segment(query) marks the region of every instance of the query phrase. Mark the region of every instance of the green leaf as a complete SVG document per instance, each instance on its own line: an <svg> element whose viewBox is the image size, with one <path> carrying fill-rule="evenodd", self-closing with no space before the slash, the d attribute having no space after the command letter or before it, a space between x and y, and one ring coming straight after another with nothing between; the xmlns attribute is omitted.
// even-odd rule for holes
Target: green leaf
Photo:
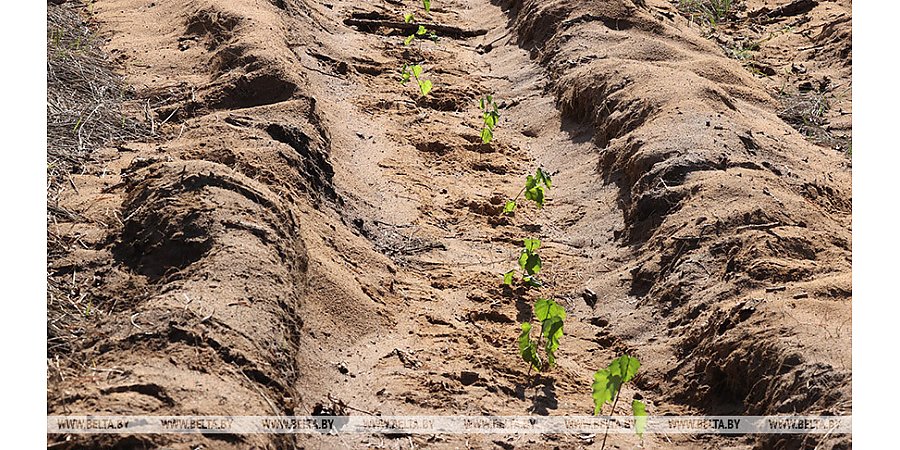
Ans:
<svg viewBox="0 0 900 450"><path fill-rule="evenodd" d="M605 404L611 402L618 390L619 386L612 382L610 374L608 369L601 369L594 373L594 381L592 384L592 396L595 406L594 415L598 415Z"/></svg>
<svg viewBox="0 0 900 450"><path fill-rule="evenodd" d="M559 345L559 340L564 334L563 330L564 324L563 318L559 316L555 316L542 322L542 335L548 339L548 349L550 349L550 342L555 343L551 350L555 351Z"/></svg>
<svg viewBox="0 0 900 450"><path fill-rule="evenodd" d="M482 141L485 145L486 144L490 143L493 137L493 134L490 128L486 126L482 130L481 135Z"/></svg>
<svg viewBox="0 0 900 450"><path fill-rule="evenodd" d="M411 23L414 17L414 14L410 13L404 15L404 19L405 23Z"/></svg>
<svg viewBox="0 0 900 450"><path fill-rule="evenodd" d="M432 87L432 82L429 80L424 80L419 82L419 84L420 90L423 96L427 96L430 91L431 91Z"/></svg>
<svg viewBox="0 0 900 450"><path fill-rule="evenodd" d="M423 1L423 5L426 12L430 12L431 2L431 0L421 0Z"/></svg>
<svg viewBox="0 0 900 450"><path fill-rule="evenodd" d="M546 338L545 349L549 366L554 366L556 361L555 357L555 353L558 349L560 344L560 339L563 335L563 319L557 316L542 322L542 335Z"/></svg>
<svg viewBox="0 0 900 450"><path fill-rule="evenodd" d="M535 186L525 191L525 199L534 201L538 206L538 207L542 208L544 201L544 186L536 185Z"/></svg>
<svg viewBox="0 0 900 450"><path fill-rule="evenodd" d="M519 262L520 267L525 271L527 275L532 276L540 272L542 265L542 263L539 255L535 253L529 253L524 251L520 257Z"/></svg>
<svg viewBox="0 0 900 450"><path fill-rule="evenodd" d="M516 208L516 202L513 200L508 200L505 205L503 211L504 214L508 213L512 213Z"/></svg>
<svg viewBox="0 0 900 450"><path fill-rule="evenodd" d="M527 252L523 251L520 256L519 260L518 261L519 266L524 270L525 267L528 261L528 257L529 255Z"/></svg>
<svg viewBox="0 0 900 450"><path fill-rule="evenodd" d="M417 64L412 66L412 74L417 78L422 75L423 69L421 66Z"/></svg>
<svg viewBox="0 0 900 450"><path fill-rule="evenodd" d="M647 420L647 416L646 407L644 403L637 400L633 400L632 405L632 409L635 420L635 431L638 436L642 438L642 436L646 428Z"/></svg>
<svg viewBox="0 0 900 450"><path fill-rule="evenodd" d="M629 382L638 372L640 364L637 358L634 358L627 355L624 355L611 362L608 368L612 376L618 377L621 381L622 384Z"/></svg>
<svg viewBox="0 0 900 450"><path fill-rule="evenodd" d="M401 70L401 78L400 82L403 86L404 85L409 82L411 74L410 74L408 65L404 65L402 69Z"/></svg>
<svg viewBox="0 0 900 450"><path fill-rule="evenodd" d="M515 272L514 270L510 270L502 275L503 277L503 283L507 285L512 285L513 279Z"/></svg>
<svg viewBox="0 0 900 450"><path fill-rule="evenodd" d="M566 317L565 309L560 305L551 299L538 299L535 304L534 309L536 317L542 322L550 319L557 318L564 320Z"/></svg>
<svg viewBox="0 0 900 450"><path fill-rule="evenodd" d="M540 272L542 267L542 262L540 256L537 254L531 254L528 258L525 265L524 269L528 275L534 275Z"/></svg>
<svg viewBox="0 0 900 450"><path fill-rule="evenodd" d="M418 29L415 34L418 35L423 35L427 32L426 28L422 25L419 25Z"/></svg>
<svg viewBox="0 0 900 450"><path fill-rule="evenodd" d="M496 121L495 117L493 117L491 113L484 113L483 116L483 120L486 127L488 127L492 128L496 125Z"/></svg>
<svg viewBox="0 0 900 450"><path fill-rule="evenodd" d="M408 45L407 46L415 39L415 34L408 36L404 41L404 45Z"/></svg>
<svg viewBox="0 0 900 450"><path fill-rule="evenodd" d="M539 249L541 245L541 240L534 238L527 238L523 240L524 247L526 252L532 253Z"/></svg>
<svg viewBox="0 0 900 450"><path fill-rule="evenodd" d="M544 172L541 168L537 168L535 176L536 182L542 183L549 189L551 188L552 184L550 176Z"/></svg>
<svg viewBox="0 0 900 450"><path fill-rule="evenodd" d="M541 362L537 352L537 345L530 339L531 324L526 322L521 324L521 328L522 330L518 339L520 354L525 362L529 363L534 368L540 372Z"/></svg>
<svg viewBox="0 0 900 450"><path fill-rule="evenodd" d="M597 415L604 404L613 400L618 393L622 385L628 382L637 374L640 364L637 359L626 355L624 355L612 361L606 369L602 369L597 371L594 376L594 382L592 385L592 395L594 399L595 409L594 415Z"/></svg>
<svg viewBox="0 0 900 450"><path fill-rule="evenodd" d="M538 299L535 304L534 309L537 319L541 321L541 333L546 338L545 349L547 355L549 367L555 365L555 352L559 347L560 339L563 335L563 322L566 316L564 308L551 299Z"/></svg>

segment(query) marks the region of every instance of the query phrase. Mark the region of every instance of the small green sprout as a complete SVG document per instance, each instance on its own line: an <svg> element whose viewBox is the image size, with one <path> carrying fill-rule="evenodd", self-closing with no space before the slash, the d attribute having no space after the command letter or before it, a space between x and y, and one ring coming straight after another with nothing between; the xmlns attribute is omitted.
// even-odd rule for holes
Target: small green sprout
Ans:
<svg viewBox="0 0 900 450"><path fill-rule="evenodd" d="M546 339L545 350L549 367L556 366L556 360L555 353L558 349L560 344L560 339L563 335L563 325L566 315L564 308L552 300L548 299L538 299L535 304L534 309L536 317L541 321L541 329L542 337Z"/></svg>
<svg viewBox="0 0 900 450"><path fill-rule="evenodd" d="M624 355L612 361L606 369L598 370L594 375L594 381L592 385L592 395L595 407L594 415L598 415L606 403L612 403L614 409L621 387L635 376L640 366L638 359Z"/></svg>
<svg viewBox="0 0 900 450"><path fill-rule="evenodd" d="M533 369L539 372L546 370L556 365L556 352L560 345L560 339L563 335L563 324L566 316L565 309L554 301L549 299L538 299L534 306L534 314L541 324L541 333L536 341L531 338L531 332L532 326L530 322L521 323L521 332L518 339L519 352L524 361L529 364L529 373ZM542 361L538 350L542 343L546 360Z"/></svg>
<svg viewBox="0 0 900 450"><path fill-rule="evenodd" d="M431 4L431 0L422 0L423 6L426 12L426 13L430 13Z"/></svg>
<svg viewBox="0 0 900 450"><path fill-rule="evenodd" d="M525 273L527 277L533 277L540 272L542 265L541 258L536 252L540 247L541 243L540 239L528 238L523 240L524 246L519 259L519 265Z"/></svg>
<svg viewBox="0 0 900 450"><path fill-rule="evenodd" d="M428 30L422 25L418 25L418 28L404 40L404 45L407 46L416 38L421 38L427 35L427 38L436 41L438 36L435 33ZM415 23L415 18L414 14L410 13L404 15L404 23Z"/></svg>
<svg viewBox="0 0 900 450"><path fill-rule="evenodd" d="M416 37L421 36L427 33L427 31L425 27L421 25L419 25L417 31L407 37L404 41L404 45L409 45Z"/></svg>
<svg viewBox="0 0 900 450"><path fill-rule="evenodd" d="M635 377L640 367L639 359L626 355L615 359L604 369L598 370L594 375L594 381L592 385L592 395L595 407L593 415L598 415L606 403L613 404L609 415L613 415L622 387ZM635 431L641 438L646 428L647 418L646 405L637 399L632 401L632 413L635 418ZM606 435L605 433L602 447L605 447Z"/></svg>
<svg viewBox="0 0 900 450"><path fill-rule="evenodd" d="M528 238L523 240L524 246L519 257L518 263L523 272L522 281L526 285L539 288L542 284L536 275L541 271L542 265L541 259L537 251L540 247L541 243L539 239ZM504 284L512 286L515 270L511 270L502 274Z"/></svg>
<svg viewBox="0 0 900 450"><path fill-rule="evenodd" d="M517 206L517 202L520 196L524 193L527 200L531 200L535 202L539 208L543 208L545 197L545 191L552 187L552 183L550 175L538 167L534 175L528 175L526 179L526 184L516 197L506 202L503 209L502 214L508 214L514 212Z"/></svg>
<svg viewBox="0 0 900 450"><path fill-rule="evenodd" d="M401 70L401 78L400 83L404 85L409 82L411 78L415 79L423 96L427 96L432 88L432 81L422 78L423 68L418 64L410 66L411 65L405 64Z"/></svg>
<svg viewBox="0 0 900 450"><path fill-rule="evenodd" d="M482 142L486 144L490 143L493 138L493 130L500 116L497 105L490 94L480 99L479 105L482 112L484 126L481 132Z"/></svg>

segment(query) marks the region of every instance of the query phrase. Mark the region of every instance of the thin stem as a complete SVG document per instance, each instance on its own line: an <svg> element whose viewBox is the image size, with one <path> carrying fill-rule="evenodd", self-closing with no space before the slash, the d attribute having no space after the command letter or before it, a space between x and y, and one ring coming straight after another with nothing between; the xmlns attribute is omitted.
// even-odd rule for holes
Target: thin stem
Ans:
<svg viewBox="0 0 900 450"><path fill-rule="evenodd" d="M418 76L416 75L415 70L412 70L413 77L414 77L416 81L419 88L420 88L420 93L422 90L422 85L420 80Z"/></svg>
<svg viewBox="0 0 900 450"><path fill-rule="evenodd" d="M513 200L514 202L518 200L520 196L524 193L525 189L525 187L524 186Z"/></svg>
<svg viewBox="0 0 900 450"><path fill-rule="evenodd" d="M604 438L601 446L601 450L604 450L608 434L610 423L621 391L621 387L615 397L607 424L606 429L604 434Z"/></svg>

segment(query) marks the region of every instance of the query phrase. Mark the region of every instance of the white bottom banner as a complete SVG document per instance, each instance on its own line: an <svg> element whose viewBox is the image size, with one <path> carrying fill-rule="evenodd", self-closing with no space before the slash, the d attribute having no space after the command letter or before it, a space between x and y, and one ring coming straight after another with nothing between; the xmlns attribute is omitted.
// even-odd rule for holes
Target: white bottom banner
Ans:
<svg viewBox="0 0 900 450"><path fill-rule="evenodd" d="M633 433L640 431L647 434L851 434L851 416L646 416L637 418L624 416L400 416L98 416L48 416L47 434L177 434L190 433L213 434L250 434L255 433L276 434L345 433L381 434L572 434L595 433Z"/></svg>

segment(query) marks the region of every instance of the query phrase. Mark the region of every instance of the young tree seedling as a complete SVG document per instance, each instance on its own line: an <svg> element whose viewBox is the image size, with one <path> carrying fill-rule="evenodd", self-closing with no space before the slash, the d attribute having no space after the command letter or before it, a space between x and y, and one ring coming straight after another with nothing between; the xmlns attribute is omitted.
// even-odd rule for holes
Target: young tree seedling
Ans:
<svg viewBox="0 0 900 450"><path fill-rule="evenodd" d="M429 32L423 25L418 25L418 28L404 40L404 45L407 46L416 38L421 38L427 34L427 38L436 41L438 36L433 32ZM415 23L415 19L414 15L410 13L404 15L404 19L405 23Z"/></svg>
<svg viewBox="0 0 900 450"><path fill-rule="evenodd" d="M414 78L418 85L422 96L427 96L432 88L432 81L422 78L423 68L417 64L411 66L406 63L401 70L401 77L400 84L405 85L409 82L411 78Z"/></svg>
<svg viewBox="0 0 900 450"><path fill-rule="evenodd" d="M529 376L532 369L540 372L548 369L556 365L556 352L560 345L560 339L563 335L563 325L566 315L564 308L551 299L538 299L534 306L534 314L541 324L541 332L536 341L531 338L532 326L530 322L521 323L521 332L518 340L519 352L524 361L529 364ZM542 344L546 359L542 361L539 350Z"/></svg>
<svg viewBox="0 0 900 450"><path fill-rule="evenodd" d="M490 94L480 99L480 108L482 111L484 126L481 132L482 143L489 144L493 138L493 130L500 116L497 105Z"/></svg>
<svg viewBox="0 0 900 450"><path fill-rule="evenodd" d="M632 380L639 370L640 364L639 359L624 355L611 362L607 368L599 370L594 374L594 381L592 385L592 395L595 407L594 415L598 415L606 403L611 403L610 417L614 412L622 386ZM632 400L632 411L635 418L635 431L641 438L646 426L646 407L644 403L638 400ZM609 421L601 448L604 448L609 427Z"/></svg>
<svg viewBox="0 0 900 450"><path fill-rule="evenodd" d="M522 282L527 285L539 288L542 284L536 275L541 271L542 265L541 259L537 251L540 247L541 243L540 239L528 238L523 240L524 246L518 259L518 263L523 273L522 278ZM515 268L503 274L503 283L511 286L515 275Z"/></svg>
<svg viewBox="0 0 900 450"><path fill-rule="evenodd" d="M507 201L503 209L502 214L508 214L514 212L517 206L517 202L520 196L524 194L526 199L534 201L540 209L543 207L545 196L545 191L550 189L552 185L550 175L545 172L539 167L533 175L527 175L525 186L515 198Z"/></svg>

